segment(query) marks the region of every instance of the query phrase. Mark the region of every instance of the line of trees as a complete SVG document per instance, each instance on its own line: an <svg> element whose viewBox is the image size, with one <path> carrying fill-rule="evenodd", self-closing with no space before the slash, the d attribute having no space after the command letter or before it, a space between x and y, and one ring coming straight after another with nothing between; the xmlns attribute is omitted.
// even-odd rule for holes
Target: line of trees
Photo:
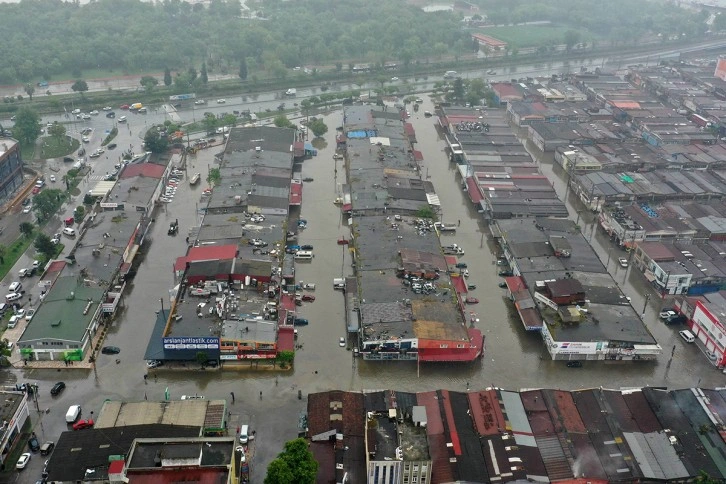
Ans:
<svg viewBox="0 0 726 484"><path fill-rule="evenodd" d="M361 62L380 64L392 60L403 63L472 53L472 41L457 12L428 13L402 0L348 0L264 1L264 10L243 11L239 0L213 0L206 5L178 0L147 2L140 0L97 0L86 5L52 0L34 0L0 5L0 16L4 21L3 63L0 67L0 85L21 81L33 87L39 79L70 73L78 79L89 69L124 69L130 72L164 71L166 67L183 72L191 65L202 67L199 77L203 83L212 72L236 73L243 79L261 69L283 77L294 67L306 64L336 64L341 70L343 65ZM691 35L705 30L703 13L681 8L669 2L614 0L607 2L584 0L511 1L479 0L482 15L496 23L549 20L557 24L615 39L628 39L659 32L676 32ZM164 84L170 85L171 73L166 69ZM570 33L570 43L576 41Z"/></svg>

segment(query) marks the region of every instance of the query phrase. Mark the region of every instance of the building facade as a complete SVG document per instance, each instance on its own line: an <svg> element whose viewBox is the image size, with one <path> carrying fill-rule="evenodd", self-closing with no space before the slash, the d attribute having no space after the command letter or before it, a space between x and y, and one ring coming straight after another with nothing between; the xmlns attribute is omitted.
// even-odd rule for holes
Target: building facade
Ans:
<svg viewBox="0 0 726 484"><path fill-rule="evenodd" d="M0 203L9 200L18 188L22 186L23 180L23 172L22 174L23 163L18 142L9 138L5 138L0 141Z"/></svg>

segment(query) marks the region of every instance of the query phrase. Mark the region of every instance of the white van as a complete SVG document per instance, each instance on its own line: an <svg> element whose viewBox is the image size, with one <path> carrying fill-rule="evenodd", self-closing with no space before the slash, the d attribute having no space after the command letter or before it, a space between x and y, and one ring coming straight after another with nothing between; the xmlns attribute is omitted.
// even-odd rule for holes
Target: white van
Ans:
<svg viewBox="0 0 726 484"><path fill-rule="evenodd" d="M69 408L66 414L65 419L67 423L75 423L79 418L81 414L81 405L73 405L69 407Z"/></svg>
<svg viewBox="0 0 726 484"><path fill-rule="evenodd" d="M241 427L239 439L241 444L245 444L248 443L249 439L249 426L247 425L242 425Z"/></svg>
<svg viewBox="0 0 726 484"><path fill-rule="evenodd" d="M453 78L457 76L457 72L452 70L448 71L446 71L444 75L444 78L447 79Z"/></svg>
<svg viewBox="0 0 726 484"><path fill-rule="evenodd" d="M20 293L10 293L5 296L5 299L8 304L9 303L15 301L16 301L22 298L22 294Z"/></svg>
<svg viewBox="0 0 726 484"><path fill-rule="evenodd" d="M69 237L75 237L76 233L75 229L70 227L65 227L62 231L63 234Z"/></svg>
<svg viewBox="0 0 726 484"><path fill-rule="evenodd" d="M295 259L298 260L310 260L314 257L312 251L298 250L295 254Z"/></svg>
<svg viewBox="0 0 726 484"><path fill-rule="evenodd" d="M680 330L679 333L683 340L689 343L693 343L695 340L695 336L688 330Z"/></svg>
<svg viewBox="0 0 726 484"><path fill-rule="evenodd" d="M18 322L22 320L22 316L18 315L13 315L8 322L7 327L9 329L15 328Z"/></svg>

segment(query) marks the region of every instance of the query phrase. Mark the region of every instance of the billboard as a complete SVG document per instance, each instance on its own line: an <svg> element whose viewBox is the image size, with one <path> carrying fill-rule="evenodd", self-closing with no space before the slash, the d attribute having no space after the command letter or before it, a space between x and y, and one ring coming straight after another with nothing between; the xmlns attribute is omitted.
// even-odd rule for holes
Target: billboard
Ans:
<svg viewBox="0 0 726 484"><path fill-rule="evenodd" d="M219 350L220 344L220 340L216 337L165 337L163 340L163 344L164 350Z"/></svg>
<svg viewBox="0 0 726 484"><path fill-rule="evenodd" d="M170 96L169 100L172 101L178 101L194 99L196 98L196 94L192 93L188 94L186 94L174 95Z"/></svg>

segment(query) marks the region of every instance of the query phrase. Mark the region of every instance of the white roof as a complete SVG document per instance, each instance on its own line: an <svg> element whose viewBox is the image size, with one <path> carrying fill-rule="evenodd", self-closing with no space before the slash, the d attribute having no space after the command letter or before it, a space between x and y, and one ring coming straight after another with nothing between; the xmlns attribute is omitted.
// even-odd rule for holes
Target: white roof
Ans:
<svg viewBox="0 0 726 484"><path fill-rule="evenodd" d="M94 188L89 191L89 194L94 197L105 196L111 191L114 186L116 182L114 181L99 181Z"/></svg>

